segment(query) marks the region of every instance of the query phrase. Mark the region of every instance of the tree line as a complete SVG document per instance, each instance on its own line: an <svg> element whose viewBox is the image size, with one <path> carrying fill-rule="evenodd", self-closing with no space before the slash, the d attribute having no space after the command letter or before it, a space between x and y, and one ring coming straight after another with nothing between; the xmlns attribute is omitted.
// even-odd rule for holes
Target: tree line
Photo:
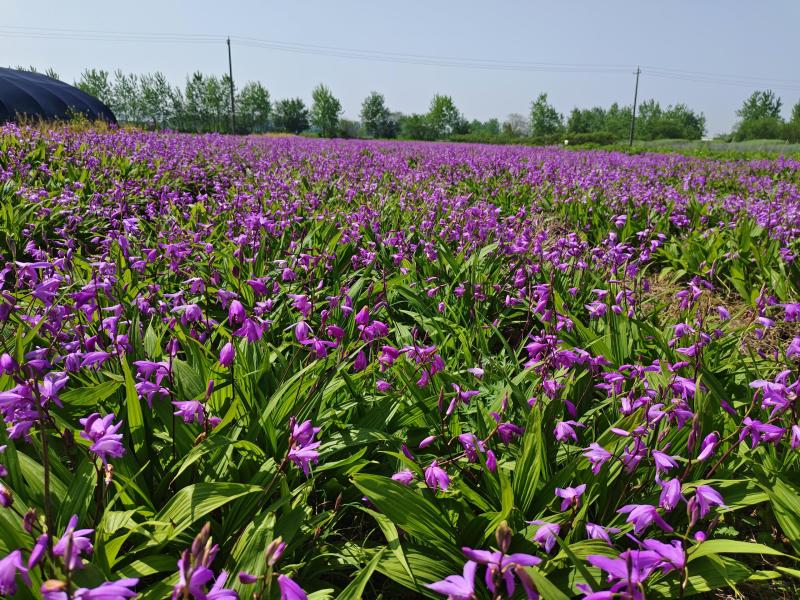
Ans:
<svg viewBox="0 0 800 600"><path fill-rule="evenodd" d="M285 132L297 134L309 131L324 137L365 137L427 140L450 139L502 140L517 138L553 139L585 136L621 140L629 138L633 106L614 103L607 107L575 108L565 117L549 102L547 93L541 93L531 104L528 115L512 113L502 122L498 119L467 121L450 95L435 94L426 113L405 114L388 109L383 94L373 91L363 101L358 121L343 119L341 103L327 86L319 85L313 90L310 108L301 98L273 99L263 83L252 81L235 90L235 133ZM187 132L231 132L230 77L196 72L186 77L183 87L170 84L163 73L127 74L119 70L113 73L100 69L86 69L74 85L106 103L121 122L154 129L169 129ZM730 140L781 139L800 142L800 101L794 106L788 122L781 117L782 101L770 89L752 93L737 112L739 119L731 133L723 137ZM637 140L675 139L700 140L706 133L706 116L681 103L665 106L650 98L637 106L634 136ZM47 75L58 78L58 74L48 68Z"/></svg>

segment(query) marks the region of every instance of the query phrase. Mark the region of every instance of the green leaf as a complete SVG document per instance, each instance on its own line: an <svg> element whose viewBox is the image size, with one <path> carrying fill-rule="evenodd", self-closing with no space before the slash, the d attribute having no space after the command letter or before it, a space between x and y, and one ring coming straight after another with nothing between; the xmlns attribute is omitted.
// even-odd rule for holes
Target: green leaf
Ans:
<svg viewBox="0 0 800 600"><path fill-rule="evenodd" d="M145 437L144 418L138 393L135 386L135 382L132 375L126 358L122 357L120 361L124 375L126 394L125 406L127 414L125 421L130 432L134 453L139 460L145 460L144 445L145 447Z"/></svg>
<svg viewBox="0 0 800 600"><path fill-rule="evenodd" d="M373 475L359 474L353 477L354 485L384 514L402 529L415 536L421 541L431 544L435 551L459 561L463 562L461 553L456 545L452 526L446 516L437 509L434 505L412 489L388 478Z"/></svg>
<svg viewBox="0 0 800 600"><path fill-rule="evenodd" d="M384 515L362 506L361 509L369 514L375 519L382 531L387 541L388 548L391 550L397 560L406 570L410 579L416 584L414 575L409 565L402 547L399 540L399 533L397 529L390 519Z"/></svg>
<svg viewBox="0 0 800 600"><path fill-rule="evenodd" d="M570 595L566 594L559 589L559 588L549 581L545 575L535 567L528 567L524 569L531 578L539 593L543 599L552 600L570 600Z"/></svg>
<svg viewBox="0 0 800 600"><path fill-rule="evenodd" d="M209 513L240 497L264 491L263 487L238 483L218 482L204 482L188 486L178 491L165 506L150 522L156 527L151 544L160 544L174 538Z"/></svg>
<svg viewBox="0 0 800 600"><path fill-rule="evenodd" d="M97 476L94 464L88 458L84 458L75 472L68 490L62 501L61 508L55 521L56 530L61 531L73 515L85 515L90 504L97 481Z"/></svg>
<svg viewBox="0 0 800 600"><path fill-rule="evenodd" d="M367 584L383 555L384 550L380 549L372 558L369 562L340 594L336 600L360 600Z"/></svg>
<svg viewBox="0 0 800 600"><path fill-rule="evenodd" d="M742 563L728 557L713 555L703 557L692 563L689 572L688 581L684 593L684 597L729 587L733 587L738 583L746 580L752 575L753 571ZM680 596L680 582L677 577L671 577L670 579L651 585L649 590L648 597L672 599Z"/></svg>
<svg viewBox="0 0 800 600"><path fill-rule="evenodd" d="M800 488L791 484L780 478L776 478L770 487L765 489L770 499L774 514L784 534L789 540L796 552L800 554Z"/></svg>
<svg viewBox="0 0 800 600"><path fill-rule="evenodd" d="M687 551L688 558L687 563L704 556L715 554L761 554L781 556L786 556L786 554L763 544L727 539L713 539L702 543L692 548Z"/></svg>
<svg viewBox="0 0 800 600"><path fill-rule="evenodd" d="M117 381L109 380L92 386L73 389L63 392L60 396L61 400L66 407L95 407L108 398L122 385Z"/></svg>

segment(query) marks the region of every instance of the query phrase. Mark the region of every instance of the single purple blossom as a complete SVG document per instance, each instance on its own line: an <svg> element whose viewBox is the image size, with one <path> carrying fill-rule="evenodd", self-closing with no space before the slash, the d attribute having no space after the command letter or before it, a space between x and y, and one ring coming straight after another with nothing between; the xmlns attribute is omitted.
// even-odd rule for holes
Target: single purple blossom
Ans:
<svg viewBox="0 0 800 600"><path fill-rule="evenodd" d="M462 575L451 575L440 581L429 584L425 584L426 587L436 592L447 596L448 600L473 600L475 596L474 580L477 567L477 563L471 560L465 563Z"/></svg>
<svg viewBox="0 0 800 600"><path fill-rule="evenodd" d="M576 510L580 505L580 498L586 488L586 484L581 484L574 488L573 487L561 488L555 488L555 495L563 499L559 510L563 512L572 506Z"/></svg>
<svg viewBox="0 0 800 600"><path fill-rule="evenodd" d="M438 461L434 460L429 467L425 468L425 480L427 485L435 491L439 489L446 491L450 484L450 480L446 472L438 465Z"/></svg>
<svg viewBox="0 0 800 600"><path fill-rule="evenodd" d="M281 600L307 600L307 594L299 585L286 575L282 574L278 576L278 583L280 591L280 596Z"/></svg>

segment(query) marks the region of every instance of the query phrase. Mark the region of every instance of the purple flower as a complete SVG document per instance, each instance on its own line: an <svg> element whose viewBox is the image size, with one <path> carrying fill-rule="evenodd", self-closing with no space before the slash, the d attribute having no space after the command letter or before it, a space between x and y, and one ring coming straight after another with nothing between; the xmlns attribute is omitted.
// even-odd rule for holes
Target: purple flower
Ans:
<svg viewBox="0 0 800 600"><path fill-rule="evenodd" d="M312 332L311 328L306 321L300 320L295 324L294 329L295 337L298 342L302 342L306 340L311 336Z"/></svg>
<svg viewBox="0 0 800 600"><path fill-rule="evenodd" d="M238 600L239 596L235 590L223 587L227 581L228 573L225 571L221 571L215 580L212 586L205 597L208 600Z"/></svg>
<svg viewBox="0 0 800 600"><path fill-rule="evenodd" d="M434 460L429 467L425 469L425 480L427 485L435 491L440 488L443 491L447 490L450 484L450 480L447 474L442 468L438 466L438 461Z"/></svg>
<svg viewBox="0 0 800 600"><path fill-rule="evenodd" d="M249 343L254 343L262 338L264 331L264 325L258 320L254 318L246 318L240 328L233 332L233 335L237 337L245 337Z"/></svg>
<svg viewBox="0 0 800 600"><path fill-rule="evenodd" d="M553 433L558 441L564 442L571 438L576 444L578 440L574 427L584 427L586 426L573 420L569 420L567 421L562 421L557 423Z"/></svg>
<svg viewBox="0 0 800 600"><path fill-rule="evenodd" d="M701 450L697 458L698 461L702 462L713 456L719 441L719 436L715 431L705 437L701 444Z"/></svg>
<svg viewBox="0 0 800 600"><path fill-rule="evenodd" d="M788 346L786 350L786 354L787 358L800 357L800 337L795 337Z"/></svg>
<svg viewBox="0 0 800 600"><path fill-rule="evenodd" d="M457 395L460 400L465 404L469 404L470 399L475 396L477 396L480 392L476 390L462 390L458 384L451 384Z"/></svg>
<svg viewBox="0 0 800 600"><path fill-rule="evenodd" d="M172 414L182 417L184 423L188 424L194 422L202 424L205 418L204 408L202 402L195 400L191 400L187 401L173 401L172 404L179 409Z"/></svg>
<svg viewBox="0 0 800 600"><path fill-rule="evenodd" d="M797 449L800 445L800 424L794 424L791 429L791 449Z"/></svg>
<svg viewBox="0 0 800 600"><path fill-rule="evenodd" d="M246 317L246 311L240 300L234 299L229 306L228 313L229 322L235 325L239 325L243 323Z"/></svg>
<svg viewBox="0 0 800 600"><path fill-rule="evenodd" d="M684 499L681 493L681 483L679 479L675 478L665 482L661 482L662 490L659 501L659 506L667 512L671 512L678 505L679 501L684 500Z"/></svg>
<svg viewBox="0 0 800 600"><path fill-rule="evenodd" d="M111 582L106 582L94 588L78 588L72 597L75 600L112 600L130 598L136 597L137 593L132 588L136 586L139 580L136 578L129 578Z"/></svg>
<svg viewBox="0 0 800 600"><path fill-rule="evenodd" d="M493 412L493 415L498 422L497 433L501 440L505 445L509 445L514 439L523 435L526 429L511 422L499 423L500 416Z"/></svg>
<svg viewBox="0 0 800 600"><path fill-rule="evenodd" d="M800 321L800 303L787 303L782 305L785 311L785 320L788 322L796 321Z"/></svg>
<svg viewBox="0 0 800 600"><path fill-rule="evenodd" d="M281 600L307 600L307 596L304 590L295 582L287 576L282 574L278 576L278 583L280 590L280 596Z"/></svg>
<svg viewBox="0 0 800 600"><path fill-rule="evenodd" d="M243 571L238 573L238 578L241 583L246 584L250 584L254 583L260 579L259 577L248 573Z"/></svg>
<svg viewBox="0 0 800 600"><path fill-rule="evenodd" d="M84 431L80 432L80 436L89 441L93 442L89 449L99 457L105 466L108 461L108 457L119 458L124 455L125 450L121 442L123 436L116 432L122 427L123 421L113 424L114 414L110 413L104 417L100 417L99 413L94 413L79 421L84 427Z"/></svg>
<svg viewBox="0 0 800 600"><path fill-rule="evenodd" d="M432 435L425 438L419 443L418 447L419 449L423 449L430 445L436 440L437 436L433 435Z"/></svg>
<svg viewBox="0 0 800 600"><path fill-rule="evenodd" d="M605 303L595 300L589 304L585 305L585 307L589 313L589 318L599 318L606 314L607 310L607 306Z"/></svg>
<svg viewBox="0 0 800 600"><path fill-rule="evenodd" d="M760 442L773 443L778 443L782 437L785 431L784 429L775 425L767 424L749 417L745 417L743 421L744 426L741 431L739 437L739 442L749 435L751 442L751 448L755 448Z"/></svg>
<svg viewBox="0 0 800 600"><path fill-rule="evenodd" d="M0 507L7 508L13 505L13 497L11 493L5 486L0 483Z"/></svg>
<svg viewBox="0 0 800 600"><path fill-rule="evenodd" d="M651 456L653 457L657 473L668 471L678 466L673 457L670 456L663 452L656 450L651 451Z"/></svg>
<svg viewBox="0 0 800 600"><path fill-rule="evenodd" d="M219 359L219 363L224 367L228 368L233 364L235 357L236 352L235 347L232 342L227 342L223 347L220 352Z"/></svg>
<svg viewBox="0 0 800 600"><path fill-rule="evenodd" d="M591 539L603 540L611 547L612 542L608 533L619 533L619 528L607 527L608 528L588 522L586 524L586 530L588 538Z"/></svg>
<svg viewBox="0 0 800 600"><path fill-rule="evenodd" d="M661 559L658 564L662 569L662 575L674 570L682 571L686 563L686 556L680 540L673 540L670 544L666 544L657 540L649 539L642 542L645 549L656 553Z"/></svg>
<svg viewBox="0 0 800 600"><path fill-rule="evenodd" d="M362 349L357 355L355 361L354 359L353 368L354 372L359 372L365 369L368 364L368 360L366 354Z"/></svg>
<svg viewBox="0 0 800 600"><path fill-rule="evenodd" d="M361 310L356 313L354 317L354 320L356 324L363 327L369 324L370 318L369 310L368 306L364 306Z"/></svg>
<svg viewBox="0 0 800 600"><path fill-rule="evenodd" d="M577 509L580 505L580 498L586 488L586 484L581 484L574 488L573 487L561 488L555 488L555 495L562 498L560 509L562 512L571 507Z"/></svg>
<svg viewBox="0 0 800 600"><path fill-rule="evenodd" d="M539 520L535 520L530 523L533 524L537 524L539 527L533 536L533 540L541 545L548 554L551 552L557 541L556 537L560 531L560 525L556 523L550 523Z"/></svg>
<svg viewBox="0 0 800 600"><path fill-rule="evenodd" d="M585 451L583 456L587 458L592 465L592 473L596 475L599 473L602 467L613 455L607 451L597 443L593 441Z"/></svg>
<svg viewBox="0 0 800 600"><path fill-rule="evenodd" d="M36 566L44 556L46 550L50 539L48 534L44 533L39 536L32 550L28 560L28 568L30 569Z"/></svg>
<svg viewBox="0 0 800 600"><path fill-rule="evenodd" d="M633 600L638 600L642 597L639 587L647 578L662 559L659 555L652 551L630 550L623 553L616 559L605 556L595 555L590 555L585 558L590 564L608 573L610 581L615 582L607 596L593 594L587 597L599 600L603 598L629 598Z"/></svg>
<svg viewBox="0 0 800 600"><path fill-rule="evenodd" d="M311 338L301 342L302 344L310 347L316 358L323 358L327 356L327 348L334 348L339 345L335 342L328 341L315 338Z"/></svg>
<svg viewBox="0 0 800 600"><path fill-rule="evenodd" d="M69 571L83 568L83 563L81 559L81 554L91 554L93 550L93 546L88 536L93 533L94 529L75 529L78 522L78 515L73 515L69 521L66 529L63 535L53 547L53 555L62 557ZM69 548L69 556L66 555Z"/></svg>
<svg viewBox="0 0 800 600"><path fill-rule="evenodd" d="M712 506L719 506L723 508L727 508L721 495L715 490L709 486L705 485L698 485L695 490L695 495L693 499L696 501L699 508L701 518L705 517L710 510Z"/></svg>
<svg viewBox="0 0 800 600"><path fill-rule="evenodd" d="M474 580L477 567L477 563L469 559L465 564L463 570L463 575L451 575L440 581L430 584L425 584L426 587L436 592L447 596L448 600L473 600L475 597Z"/></svg>
<svg viewBox="0 0 800 600"><path fill-rule="evenodd" d="M109 359L111 355L107 352L99 351L95 351L93 352L89 352L85 354L81 363L81 367L92 367L102 365L105 361Z"/></svg>
<svg viewBox="0 0 800 600"><path fill-rule="evenodd" d="M290 448L287 456L291 460L303 471L306 476L310 475L310 465L312 462L316 464L318 457L318 453L317 449L322 442L314 441L315 436L321 429L317 427L313 427L311 420L307 420L301 424L292 423L292 431L289 442Z"/></svg>
<svg viewBox="0 0 800 600"><path fill-rule="evenodd" d="M506 593L506 597L511 598L516 588L515 574L518 567L528 567L537 565L543 562L539 558L529 554L521 553L506 554L499 551L477 550L463 546L462 551L469 560L478 564L486 565L487 569L485 576L486 586L493 595L498 592L495 583L498 575L502 578Z"/></svg>
<svg viewBox="0 0 800 600"><path fill-rule="evenodd" d="M22 579L28 586L32 585L31 581L28 575L28 568L23 564L21 550L15 550L0 561L0 594L11 596L15 594L17 590L16 577L18 572Z"/></svg>
<svg viewBox="0 0 800 600"><path fill-rule="evenodd" d="M484 369L478 367L472 367L474 368L469 368L466 370L478 379L480 379L483 377L484 373Z"/></svg>
<svg viewBox="0 0 800 600"><path fill-rule="evenodd" d="M409 485L413 482L414 478L413 472L409 469L404 469L392 475L392 479L404 485Z"/></svg>
<svg viewBox="0 0 800 600"><path fill-rule="evenodd" d="M306 295L287 294L287 296L293 300L292 306L299 311L302 315L304 319L308 319L312 311L313 307Z"/></svg>
<svg viewBox="0 0 800 600"><path fill-rule="evenodd" d="M639 535L648 528L653 522L663 530L669 532L673 531L672 527L661 517L654 506L647 504L631 504L623 507L616 512L628 514L627 522L634 524L634 534Z"/></svg>
<svg viewBox="0 0 800 600"><path fill-rule="evenodd" d="M493 473L497 471L497 460L495 454L490 448L486 453L486 466L489 471Z"/></svg>

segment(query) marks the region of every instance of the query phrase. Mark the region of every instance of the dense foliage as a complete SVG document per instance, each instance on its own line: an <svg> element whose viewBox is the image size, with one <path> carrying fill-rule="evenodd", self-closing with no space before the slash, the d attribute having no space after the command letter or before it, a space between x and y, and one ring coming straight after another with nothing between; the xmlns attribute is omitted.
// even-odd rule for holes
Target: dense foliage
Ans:
<svg viewBox="0 0 800 600"><path fill-rule="evenodd" d="M677 598L728 587L796 594L800 552L800 289L800 181L795 160L727 162L663 155L492 146L31 129L6 126L0 133L0 309L2 352L0 359L0 593L19 598L277 598L569 598Z"/></svg>

